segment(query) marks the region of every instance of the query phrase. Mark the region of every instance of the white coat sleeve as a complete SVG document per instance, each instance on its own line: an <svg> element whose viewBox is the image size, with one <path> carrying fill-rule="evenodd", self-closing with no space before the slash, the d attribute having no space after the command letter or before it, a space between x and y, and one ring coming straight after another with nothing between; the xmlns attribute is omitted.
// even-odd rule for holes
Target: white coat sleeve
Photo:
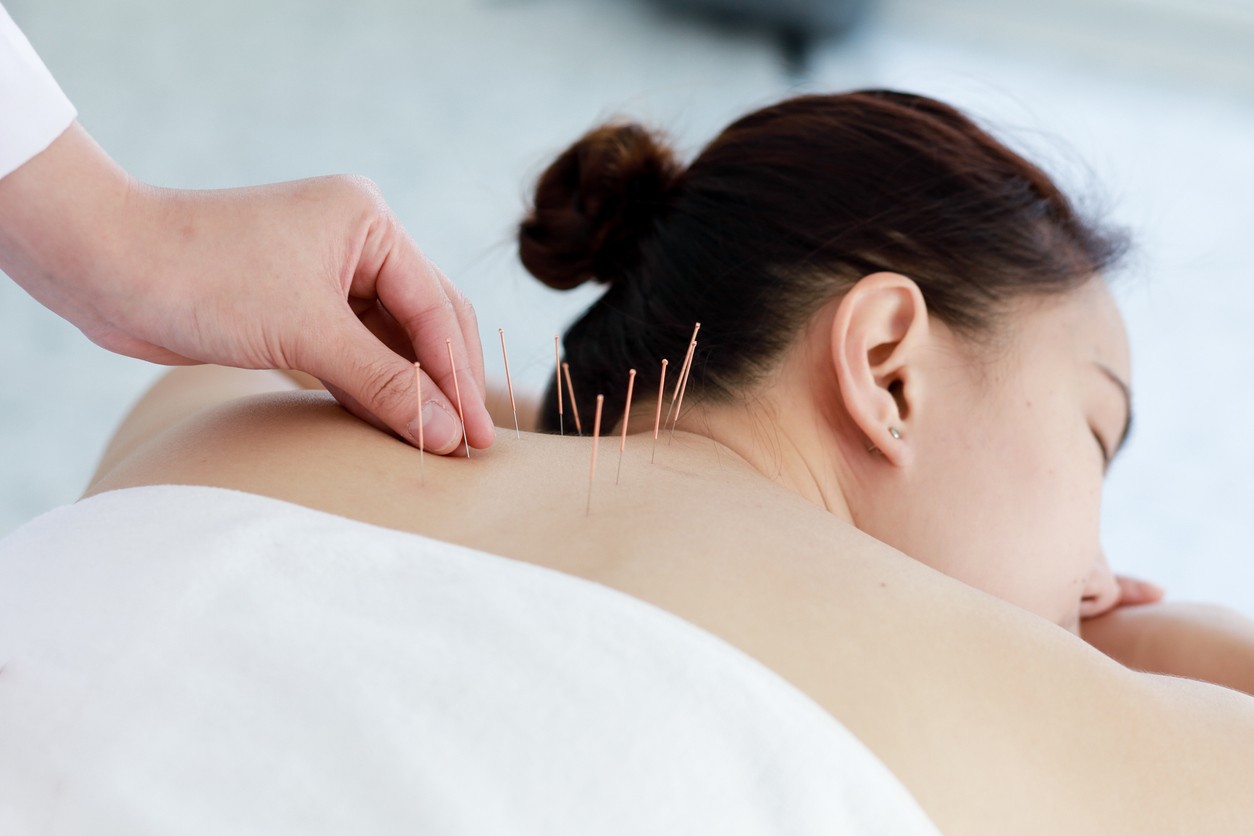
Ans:
<svg viewBox="0 0 1254 836"><path fill-rule="evenodd" d="M46 148L70 125L76 115L74 107L62 91L31 45L4 8L0 4L0 177L6 176Z"/></svg>

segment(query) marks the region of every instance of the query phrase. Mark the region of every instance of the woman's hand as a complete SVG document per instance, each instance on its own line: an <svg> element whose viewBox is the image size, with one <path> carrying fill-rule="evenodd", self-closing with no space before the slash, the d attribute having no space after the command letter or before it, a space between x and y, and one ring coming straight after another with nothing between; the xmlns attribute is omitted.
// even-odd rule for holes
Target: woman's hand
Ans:
<svg viewBox="0 0 1254 836"><path fill-rule="evenodd" d="M1080 602L1079 615L1081 620L1096 617L1120 606L1130 606L1156 602L1162 599L1164 592L1161 588L1149 582L1130 577L1113 574L1105 557L1101 556L1095 563L1085 583L1084 594Z"/></svg>
<svg viewBox="0 0 1254 836"><path fill-rule="evenodd" d="M1104 615L1081 622L1081 637L1107 655L1135 670L1179 676L1215 683L1254 695L1254 620L1221 606L1172 602L1115 608Z"/></svg>
<svg viewBox="0 0 1254 836"><path fill-rule="evenodd" d="M1146 581L1124 576L1111 576L1103 559L1093 571L1106 580L1092 585L1100 592L1084 599L1081 606L1080 636L1107 656L1134 670L1185 677L1209 682L1254 694L1254 620L1220 606L1179 603L1161 603L1164 593L1160 587Z"/></svg>
<svg viewBox="0 0 1254 836"><path fill-rule="evenodd" d="M1135 606L1159 602L1163 599L1165 592L1163 588L1151 582L1140 579L1122 575L1115 575L1119 596L1114 605L1118 607Z"/></svg>
<svg viewBox="0 0 1254 836"><path fill-rule="evenodd" d="M475 447L488 447L495 433L484 403L486 389L476 321L471 305L407 235L372 184L361 178L338 176L241 189L197 192L154 189L130 179L75 122L53 145L0 182L0 266L38 300L79 327L94 342L113 351L159 363L209 362L246 368L298 369L319 377L350 411L417 444L419 414L423 417L427 449L444 454L458 449L463 435L454 398L453 367L457 367L468 442ZM377 318L380 312L392 346L390 350L359 317ZM416 356L427 376L423 405L418 404L412 362Z"/></svg>

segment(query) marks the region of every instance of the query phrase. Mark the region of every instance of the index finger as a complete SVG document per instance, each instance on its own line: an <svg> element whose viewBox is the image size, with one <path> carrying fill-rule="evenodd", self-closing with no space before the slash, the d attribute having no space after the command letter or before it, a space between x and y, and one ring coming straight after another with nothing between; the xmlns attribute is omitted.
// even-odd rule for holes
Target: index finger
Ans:
<svg viewBox="0 0 1254 836"><path fill-rule="evenodd" d="M450 401L455 398L454 369L462 386L463 418L470 446L485 448L492 443L495 431L484 402L482 350L472 307L394 220L389 220L388 228L370 232L379 238L372 242L368 236L350 292L356 296L375 296L405 332L423 368ZM383 257L373 257L379 250Z"/></svg>
<svg viewBox="0 0 1254 836"><path fill-rule="evenodd" d="M464 341L470 371L479 387L482 396L486 399L487 391L483 356L477 316L469 300L443 272L438 265L432 265L448 297L461 326L463 334L471 334L475 338Z"/></svg>

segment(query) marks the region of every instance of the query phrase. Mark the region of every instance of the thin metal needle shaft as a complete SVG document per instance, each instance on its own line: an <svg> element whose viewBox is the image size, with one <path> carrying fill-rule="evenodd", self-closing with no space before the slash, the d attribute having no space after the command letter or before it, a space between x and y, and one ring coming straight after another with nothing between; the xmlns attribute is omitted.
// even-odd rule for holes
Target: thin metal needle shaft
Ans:
<svg viewBox="0 0 1254 836"><path fill-rule="evenodd" d="M629 370L629 380L627 394L627 398L622 423L622 429L620 441L620 454L616 476L616 484L618 484L621 477L621 472L625 449L625 445L628 429L628 424L630 413L635 379L637 374L635 369Z"/></svg>
<svg viewBox="0 0 1254 836"><path fill-rule="evenodd" d="M673 434L680 416L683 398L686 391L686 386L691 374L691 368L695 353L697 343L694 341L690 346L687 367L682 379L679 394L679 399L677 404L673 421L671 422L670 433L668 440L669 445L673 440Z"/></svg>
<svg viewBox="0 0 1254 836"><path fill-rule="evenodd" d="M575 395L573 388L568 362L562 362L562 370L565 376L567 391L575 423L577 434L582 435L582 430L580 418Z"/></svg>
<svg viewBox="0 0 1254 836"><path fill-rule="evenodd" d="M516 432L516 438L521 439L515 399L507 353L503 328L498 329L500 338L508 389Z"/></svg>
<svg viewBox="0 0 1254 836"><path fill-rule="evenodd" d="M661 408L664 397L664 391L666 374L668 363L668 359L663 359L661 366L661 375L659 385L657 404L655 416L655 424L653 434L653 444L651 458L651 463L655 461L656 449L660 426L661 412Z"/></svg>
<svg viewBox="0 0 1254 836"><path fill-rule="evenodd" d="M562 366L560 356L560 336L554 335L555 357L555 373L556 377L559 421L559 431L560 435L564 436L563 382L562 379Z"/></svg>
<svg viewBox="0 0 1254 836"><path fill-rule="evenodd" d="M700 322L695 323L694 331L690 339L689 346L676 381L664 423L669 423L681 386L687 372L693 345L701 326Z"/></svg>
<svg viewBox="0 0 1254 836"><path fill-rule="evenodd" d="M417 394L420 412L419 419L420 475L421 484L425 485L425 439L422 418L422 413L423 405L422 398L421 369L419 361L415 361L414 364Z"/></svg>
<svg viewBox="0 0 1254 836"><path fill-rule="evenodd" d="M599 435L604 396L599 394L596 400L596 406L594 422L592 454L591 459L588 496L587 502L586 515L590 515L593 485L595 476Z"/></svg>
<svg viewBox="0 0 1254 836"><path fill-rule="evenodd" d="M463 442L465 446L467 458L471 458L470 447L466 432L462 402L453 354L451 346L451 339L446 339L446 343L454 382L457 402L458 413L463 435Z"/></svg>

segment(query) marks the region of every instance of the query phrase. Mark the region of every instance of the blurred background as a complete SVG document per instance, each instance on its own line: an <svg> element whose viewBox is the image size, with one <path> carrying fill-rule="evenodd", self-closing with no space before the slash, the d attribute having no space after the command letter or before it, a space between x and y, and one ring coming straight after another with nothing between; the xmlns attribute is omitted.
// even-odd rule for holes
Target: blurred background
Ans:
<svg viewBox="0 0 1254 836"><path fill-rule="evenodd" d="M554 333L596 296L595 287L563 295L541 288L518 265L512 236L529 187L548 161L599 119L624 114L666 129L689 156L735 116L793 92L888 86L934 95L967 109L1097 207L1132 229L1138 246L1117 287L1133 344L1136 424L1129 448L1110 472L1104 505L1106 549L1114 568L1160 581L1173 597L1224 601L1254 613L1254 391L1254 207L1254 0L711 0L217 0L4 0L78 109L83 125L132 174L157 185L212 189L346 171L373 177L419 243L469 295L478 309L490 377L502 376L496 328L506 328L516 382L538 389L547 381ZM6 281L0 283L0 535L80 493L113 426L161 369L104 352Z"/></svg>

